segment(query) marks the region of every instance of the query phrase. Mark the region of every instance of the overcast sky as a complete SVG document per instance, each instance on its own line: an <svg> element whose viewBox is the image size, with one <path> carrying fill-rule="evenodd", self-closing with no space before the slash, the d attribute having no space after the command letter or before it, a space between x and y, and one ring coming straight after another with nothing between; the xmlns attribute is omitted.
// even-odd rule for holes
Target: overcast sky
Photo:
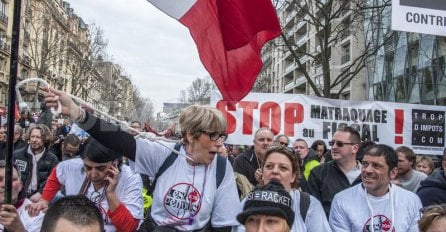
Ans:
<svg viewBox="0 0 446 232"><path fill-rule="evenodd" d="M156 111L162 111L162 102L176 102L179 96L179 92L189 86L195 78L209 75L201 63L194 43L186 27L157 9L145 0L68 0L75 13L83 19L87 24L94 23L103 29L105 37L109 41L107 51L112 56L114 62L121 65L144 97L148 97L153 101Z"/></svg>

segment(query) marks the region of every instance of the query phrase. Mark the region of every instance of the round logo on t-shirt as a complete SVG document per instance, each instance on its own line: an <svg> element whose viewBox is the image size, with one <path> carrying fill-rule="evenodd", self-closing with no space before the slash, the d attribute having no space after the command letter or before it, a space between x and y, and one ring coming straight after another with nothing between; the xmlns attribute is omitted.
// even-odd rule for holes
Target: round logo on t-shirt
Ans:
<svg viewBox="0 0 446 232"><path fill-rule="evenodd" d="M201 195L199 191L192 185L188 183L179 183L169 188L164 198L164 206L167 212L174 217L180 219L186 219L195 216L199 211L201 207Z"/></svg>
<svg viewBox="0 0 446 232"><path fill-rule="evenodd" d="M391 220L384 215L375 215L373 218L373 229L371 226L371 218L368 219L363 227L363 232L378 232L376 231L383 232L391 232L389 231L395 232L395 228L393 227L392 229L392 224Z"/></svg>

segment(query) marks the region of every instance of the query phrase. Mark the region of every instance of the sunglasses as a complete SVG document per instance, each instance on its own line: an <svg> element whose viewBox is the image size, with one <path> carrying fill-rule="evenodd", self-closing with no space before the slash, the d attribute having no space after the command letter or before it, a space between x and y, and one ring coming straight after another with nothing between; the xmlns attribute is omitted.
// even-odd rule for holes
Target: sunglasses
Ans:
<svg viewBox="0 0 446 232"><path fill-rule="evenodd" d="M288 146L288 143L282 142L279 141L280 144L284 146Z"/></svg>
<svg viewBox="0 0 446 232"><path fill-rule="evenodd" d="M354 145L357 143L349 143L340 141L332 140L333 141L329 141L328 143L331 147L332 146L335 144L339 147L343 147L345 145Z"/></svg>
<svg viewBox="0 0 446 232"><path fill-rule="evenodd" d="M217 132L208 131L202 130L201 132L209 136L210 140L212 141L216 141L221 138L223 142L226 141L226 140L228 136L226 133L221 133L221 134Z"/></svg>

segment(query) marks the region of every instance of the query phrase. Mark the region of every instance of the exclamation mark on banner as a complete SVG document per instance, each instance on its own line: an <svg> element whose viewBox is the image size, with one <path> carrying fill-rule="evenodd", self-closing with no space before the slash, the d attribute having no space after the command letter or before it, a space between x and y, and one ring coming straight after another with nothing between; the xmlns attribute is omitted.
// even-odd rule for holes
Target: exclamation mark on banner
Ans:
<svg viewBox="0 0 446 232"><path fill-rule="evenodd" d="M402 133L403 135L404 117L404 110L400 109L395 109L395 144L403 144L403 138Z"/></svg>

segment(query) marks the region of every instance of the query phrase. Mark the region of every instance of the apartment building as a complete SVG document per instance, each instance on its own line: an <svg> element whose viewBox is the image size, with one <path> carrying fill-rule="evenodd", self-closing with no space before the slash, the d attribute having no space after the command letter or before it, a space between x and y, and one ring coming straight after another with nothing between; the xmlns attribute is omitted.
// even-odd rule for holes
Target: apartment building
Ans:
<svg viewBox="0 0 446 232"><path fill-rule="evenodd" d="M352 26L354 5L331 6L340 11L335 13L339 16L331 18L323 13L322 9L313 4L320 1L300 1L299 5L284 3L277 11L285 37L293 51L286 47L283 38L278 38L263 49L262 58L264 62L264 67L260 75L262 77L269 76L271 80L271 92L316 95L315 89L323 96L343 99L362 100L366 98L366 87L365 70L361 64L362 60L358 57L362 55L364 46L363 38L360 24L356 23L356 26ZM324 95L324 85L329 85L328 94Z"/></svg>
<svg viewBox="0 0 446 232"><path fill-rule="evenodd" d="M97 66L98 73L102 77L101 81L103 82L103 88L101 91L101 101L105 103L106 110L102 111L107 112L111 115L120 120L124 120L126 116L131 116L136 109L133 108L133 87L132 83L128 77L122 73L122 68L118 65L112 62L99 59L95 61Z"/></svg>
<svg viewBox="0 0 446 232"><path fill-rule="evenodd" d="M17 81L25 80L31 77L38 77L44 79L52 86L65 91L81 98L89 103L95 108L104 112L110 113L111 108L121 116L130 110L122 106L132 106L133 86L129 78L121 74L104 77L103 69L98 69L97 64L92 54L90 40L90 29L80 16L76 15L74 10L67 1L60 0L22 0L22 6L18 70ZM0 1L0 105L6 105L7 101L10 63L10 54L12 31L12 21L14 6L14 1ZM42 93L39 89L40 84L35 83L29 83L22 88L21 95L32 111L39 111ZM104 96L110 96L110 88L123 91L116 95L115 104L110 104L111 101L104 101ZM110 66L116 65L110 62Z"/></svg>

